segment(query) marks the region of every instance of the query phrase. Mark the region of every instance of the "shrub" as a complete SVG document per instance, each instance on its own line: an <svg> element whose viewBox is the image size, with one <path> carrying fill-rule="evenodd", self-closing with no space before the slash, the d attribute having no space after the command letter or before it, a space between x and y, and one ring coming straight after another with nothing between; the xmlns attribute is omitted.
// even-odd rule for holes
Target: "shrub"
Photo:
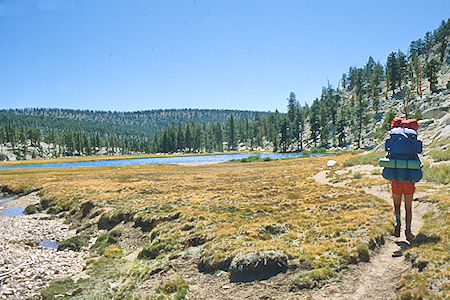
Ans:
<svg viewBox="0 0 450 300"><path fill-rule="evenodd" d="M30 204L32 205L29 205L25 208L24 213L25 214L27 215L36 213L37 212L37 208L35 204Z"/></svg>
<svg viewBox="0 0 450 300"><path fill-rule="evenodd" d="M144 246L138 255L138 259L153 259L162 254L170 251L174 249L177 242L175 236L168 234L164 234L159 236L155 237L151 244Z"/></svg>
<svg viewBox="0 0 450 300"><path fill-rule="evenodd" d="M361 179L362 178L362 174L358 172L354 174L353 177L355 179Z"/></svg>
<svg viewBox="0 0 450 300"><path fill-rule="evenodd" d="M95 243L92 247L92 249L96 251L98 255L103 255L106 249L110 246L117 243L118 242L118 238L121 236L122 232L120 229L114 229L110 231L102 234L98 237Z"/></svg>
<svg viewBox="0 0 450 300"><path fill-rule="evenodd" d="M103 255L108 258L120 258L122 255L123 250L119 247L115 245L111 245L107 247L106 248Z"/></svg>
<svg viewBox="0 0 450 300"><path fill-rule="evenodd" d="M82 247L87 245L88 241L87 237L81 235L77 235L68 239L57 243L58 247L58 250L62 250L67 249L75 251L79 251Z"/></svg>
<svg viewBox="0 0 450 300"><path fill-rule="evenodd" d="M162 284L158 287L158 293L157 295L153 295L152 299L169 299L178 300L185 299L186 296L189 290L189 286L186 282L182 277L179 277L172 280L170 280Z"/></svg>

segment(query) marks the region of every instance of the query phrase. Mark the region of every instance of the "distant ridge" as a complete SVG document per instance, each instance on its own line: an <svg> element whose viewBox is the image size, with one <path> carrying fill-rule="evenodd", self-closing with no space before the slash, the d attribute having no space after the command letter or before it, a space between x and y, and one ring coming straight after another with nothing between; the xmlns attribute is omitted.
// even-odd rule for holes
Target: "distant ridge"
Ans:
<svg viewBox="0 0 450 300"><path fill-rule="evenodd" d="M237 119L244 118L252 120L257 112L261 117L269 113L267 112L260 112L239 110L221 109L164 109L124 112L116 111L86 110L70 109L48 108L27 108L23 109L6 109L0 110L0 124L10 123L16 126L31 127L39 127L44 134L52 130L61 131L68 129L77 130L83 130L90 134L99 133L103 135L114 133L120 136L132 136L142 138L151 138L165 128L173 124L191 122L203 124L209 124L218 122L224 125L231 113Z"/></svg>

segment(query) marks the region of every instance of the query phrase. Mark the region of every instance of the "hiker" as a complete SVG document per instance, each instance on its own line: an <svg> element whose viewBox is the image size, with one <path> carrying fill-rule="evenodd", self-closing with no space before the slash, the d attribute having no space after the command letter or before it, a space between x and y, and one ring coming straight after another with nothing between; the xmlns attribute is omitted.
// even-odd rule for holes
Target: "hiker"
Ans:
<svg viewBox="0 0 450 300"><path fill-rule="evenodd" d="M402 195L404 196L405 208L406 215L405 218L406 227L405 234L407 241L411 242L415 236L411 233L412 207L413 195L415 191L415 182L419 181L422 177L421 163L417 154L422 152L422 145L421 141L417 140L417 136L418 124L416 119L405 120L399 117L394 117L391 124L390 138L386 140L385 149L388 153L388 157L391 165L383 170L383 177L391 181L391 185L394 208L395 224L393 233L395 237L400 237L401 225L401 219L400 210Z"/></svg>

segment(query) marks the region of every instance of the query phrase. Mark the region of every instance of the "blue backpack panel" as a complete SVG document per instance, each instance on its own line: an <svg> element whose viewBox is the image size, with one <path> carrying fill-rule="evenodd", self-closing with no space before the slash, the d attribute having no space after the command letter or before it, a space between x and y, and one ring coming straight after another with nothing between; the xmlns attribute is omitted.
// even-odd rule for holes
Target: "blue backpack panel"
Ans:
<svg viewBox="0 0 450 300"><path fill-rule="evenodd" d="M407 128L394 128L389 132L390 136L385 143L385 149L388 153L388 159L413 160L419 160L418 153L422 153L422 142L417 139L417 133L415 130ZM423 174L421 169L395 168L384 168L382 174L385 179L403 182L407 181L412 182L416 182L420 180Z"/></svg>
<svg viewBox="0 0 450 300"><path fill-rule="evenodd" d="M417 140L417 132L412 129L404 128L395 128L390 131L390 138L387 139L385 143L385 150L390 154L389 158L399 159L410 160L418 159L417 153L422 153L422 142L419 140Z"/></svg>

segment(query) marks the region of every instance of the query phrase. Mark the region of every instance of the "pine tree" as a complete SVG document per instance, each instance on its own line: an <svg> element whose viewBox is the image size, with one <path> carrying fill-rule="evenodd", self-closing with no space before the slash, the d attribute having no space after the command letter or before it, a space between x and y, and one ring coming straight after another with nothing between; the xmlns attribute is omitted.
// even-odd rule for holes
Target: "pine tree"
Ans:
<svg viewBox="0 0 450 300"><path fill-rule="evenodd" d="M345 73L343 73L341 79L341 81L343 89L347 88L346 87L347 79L347 74Z"/></svg>
<svg viewBox="0 0 450 300"><path fill-rule="evenodd" d="M441 62L433 58L426 64L425 69L425 73L429 82L430 82L430 89L433 93L437 91L437 74L440 68Z"/></svg>
<svg viewBox="0 0 450 300"><path fill-rule="evenodd" d="M330 131L329 128L328 124L329 116L330 113L329 108L327 105L327 101L323 100L319 102L319 115L320 131L321 143L321 147L326 147L328 144L328 139Z"/></svg>
<svg viewBox="0 0 450 300"><path fill-rule="evenodd" d="M403 52L399 50L397 54L397 58L398 74L398 81L397 83L399 88L401 89L402 87L402 81L405 85L407 83L408 79L406 75L407 75L407 69L406 56Z"/></svg>
<svg viewBox="0 0 450 300"><path fill-rule="evenodd" d="M357 135L358 149L361 148L361 138L362 132L367 121L367 117L365 113L366 110L368 105L367 101L364 99L362 93L357 94L357 106L356 110L357 116Z"/></svg>
<svg viewBox="0 0 450 300"><path fill-rule="evenodd" d="M346 139L345 133L346 121L346 117L345 113L344 108L340 107L338 111L337 123L336 128L336 132L338 140L338 144L341 148L342 147L344 146L346 142L345 137Z"/></svg>
<svg viewBox="0 0 450 300"><path fill-rule="evenodd" d="M295 117L293 127L294 135L297 142L297 151L303 151L303 138L305 122L304 118L304 114L302 108L298 106L295 111Z"/></svg>
<svg viewBox="0 0 450 300"><path fill-rule="evenodd" d="M448 40L449 35L450 37L450 19L446 20L448 21L443 20L440 26L436 31L435 36L437 44L438 43L440 43L439 46L438 50L440 54L440 59L441 63L444 62L444 58L447 46Z"/></svg>
<svg viewBox="0 0 450 300"><path fill-rule="evenodd" d="M397 57L397 53L393 52L391 53L390 53L387 59L386 70L386 74L389 79L389 86L392 92L395 93L396 86L399 81L400 75Z"/></svg>
<svg viewBox="0 0 450 300"><path fill-rule="evenodd" d="M284 117L283 116L280 130L280 145L282 149L282 152L286 152L287 151L288 137L288 120Z"/></svg>
<svg viewBox="0 0 450 300"><path fill-rule="evenodd" d="M310 111L310 123L311 139L312 139L314 143L314 147L317 147L317 138L319 134L320 126L320 122L319 118L320 108L319 100L316 98L311 106Z"/></svg>
<svg viewBox="0 0 450 300"><path fill-rule="evenodd" d="M228 143L228 149L232 151L236 149L236 144L235 127L233 114L230 114L228 121L227 127Z"/></svg>
<svg viewBox="0 0 450 300"><path fill-rule="evenodd" d="M296 99L296 96L294 92L291 92L289 98L287 99L288 101L288 115L289 121L291 124L294 120L295 116Z"/></svg>
<svg viewBox="0 0 450 300"><path fill-rule="evenodd" d="M191 129L190 122L187 122L186 126L185 135L185 148L189 149L188 150L188 152L191 152L193 147L193 143Z"/></svg>

